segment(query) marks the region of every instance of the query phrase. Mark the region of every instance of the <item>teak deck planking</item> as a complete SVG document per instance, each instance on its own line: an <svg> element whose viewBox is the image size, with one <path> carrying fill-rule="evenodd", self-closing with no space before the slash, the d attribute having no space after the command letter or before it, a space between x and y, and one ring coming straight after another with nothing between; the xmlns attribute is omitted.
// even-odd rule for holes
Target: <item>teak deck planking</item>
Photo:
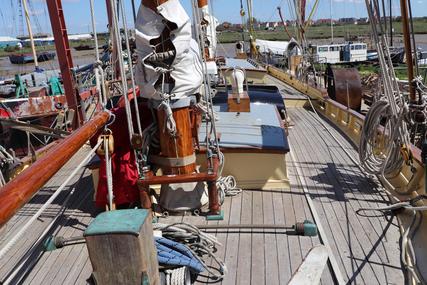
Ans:
<svg viewBox="0 0 427 285"><path fill-rule="evenodd" d="M227 197L222 207L224 214L224 221L206 221L203 217L191 216L173 216L161 218L161 222L171 223L181 221L194 224L250 224L269 223L291 225L306 219L314 220L304 195L303 186L309 192L327 235L332 250L339 264L340 270L348 284L403 284L404 280L400 263L399 232L395 218L379 216L367 218L356 214L357 209L364 207L377 207L387 204L385 195L380 192L377 181L372 181L365 176L318 121L311 111L300 108L287 108L294 125L289 131L289 140L296 162L287 157L288 174L291 182L291 189L275 190L246 190L234 197ZM221 243L216 254L226 262L228 273L221 284L287 284L311 247L320 243L319 237L302 237L286 234L280 230L250 231L246 230L238 231L210 230ZM86 284L92 270L85 244L79 244L43 254L39 247L18 273L11 284ZM54 226L52 233L68 237L81 235L96 213L92 204L93 187L89 171L85 170L75 178L70 186L76 188L68 203L67 207ZM84 147L51 180L7 225L6 236L1 238L3 245L48 198L88 150ZM6 257L0 261L0 280L5 281L13 268L57 213L66 198L65 191L20 241L12 249ZM349 142L337 131L330 126L334 135L354 158L358 154ZM321 284L334 284L333 274L329 265L323 273ZM302 178L297 175L296 166L304 172ZM206 278L199 278L198 284L206 284ZM281 90L289 92L290 88L281 86ZM286 95L299 97L298 93Z"/></svg>

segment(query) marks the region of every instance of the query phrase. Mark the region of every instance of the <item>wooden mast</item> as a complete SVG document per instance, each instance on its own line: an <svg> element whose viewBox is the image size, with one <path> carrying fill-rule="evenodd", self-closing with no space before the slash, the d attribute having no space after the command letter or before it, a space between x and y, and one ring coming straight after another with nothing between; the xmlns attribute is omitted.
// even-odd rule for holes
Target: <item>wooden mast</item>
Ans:
<svg viewBox="0 0 427 285"><path fill-rule="evenodd" d="M83 117L82 111L78 104L77 96L78 96L75 86L75 81L71 71L73 67L73 63L67 32L62 6L61 0L50 0L46 1L48 8L50 20L54 37L57 56L60 67L68 108L73 109L77 115L73 123L73 127L74 129L78 127L82 121Z"/></svg>
<svg viewBox="0 0 427 285"><path fill-rule="evenodd" d="M219 164L217 156L208 161L207 173L196 173L195 152L193 140L193 135L190 111L189 105L172 109L172 115L176 125L176 129L175 133L169 132L165 126L167 115L166 111L162 109L157 111L157 116L160 145L160 157L155 157L153 162L161 167L163 172L163 176L154 176L153 172L149 170L143 173L143 178L139 180L141 203L142 207L149 209L152 207L149 195L150 185L157 184L163 184L183 183L204 181L208 183L209 201L209 214L215 216L221 214L218 198L218 190L216 186L217 174ZM159 45L155 52L165 52L175 49L170 38L170 29L166 28L161 34L159 38L149 42L154 45L160 40L164 45ZM156 12L158 6L167 2L169 0L142 0L142 4ZM198 9L208 6L208 0L198 0ZM167 73L164 81L170 83L172 79Z"/></svg>
<svg viewBox="0 0 427 285"><path fill-rule="evenodd" d="M189 108L188 106L175 109L172 109L173 117L176 124L176 135L169 134L164 125L167 116L164 110L158 110L157 113L159 129L161 152L162 157L176 161L187 158L194 155L194 148L193 143ZM190 174L195 172L196 168L195 162L186 164L185 161L183 166L180 162L180 166L162 165L163 173L168 175L173 174ZM166 39L170 38L170 33L169 29L165 29L162 33L160 37L163 38L164 45L159 48L158 52L164 52L174 49L171 41ZM157 12L157 7L162 4L167 2L169 0L143 0L142 4L151 9ZM199 0L198 5L207 5L207 0ZM166 79L166 82L173 80L168 75ZM168 160L161 160L164 162Z"/></svg>
<svg viewBox="0 0 427 285"><path fill-rule="evenodd" d="M416 98L415 89L413 83L414 73L411 42L410 37L409 24L408 17L409 19L407 0L401 0L400 2L401 10L401 14L403 30L404 44L406 57L406 61L408 74L409 92L409 96L410 102L415 102Z"/></svg>
<svg viewBox="0 0 427 285"><path fill-rule="evenodd" d="M25 16L27 28L29 35L32 52L34 60L35 68L37 71L38 69L38 61L35 47L33 35L30 20L30 18L27 6L27 0L22 0Z"/></svg>

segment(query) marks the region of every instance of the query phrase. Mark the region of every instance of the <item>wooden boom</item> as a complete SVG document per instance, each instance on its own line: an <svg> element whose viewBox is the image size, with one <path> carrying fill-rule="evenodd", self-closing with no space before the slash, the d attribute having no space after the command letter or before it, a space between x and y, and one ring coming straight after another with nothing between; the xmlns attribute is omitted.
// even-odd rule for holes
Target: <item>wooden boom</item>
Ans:
<svg viewBox="0 0 427 285"><path fill-rule="evenodd" d="M0 189L0 227L4 225L22 206L26 204L37 191L46 184L49 180L91 137L107 123L109 116L109 112L101 112L88 122L69 136L59 143L33 164L10 182Z"/></svg>

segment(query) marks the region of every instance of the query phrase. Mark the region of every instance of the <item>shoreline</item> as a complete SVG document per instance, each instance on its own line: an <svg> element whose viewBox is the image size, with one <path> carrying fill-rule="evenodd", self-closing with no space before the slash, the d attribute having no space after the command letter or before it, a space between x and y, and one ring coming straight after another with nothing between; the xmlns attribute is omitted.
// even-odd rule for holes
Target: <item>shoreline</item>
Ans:
<svg viewBox="0 0 427 285"><path fill-rule="evenodd" d="M0 56L0 80L12 78L17 74L29 73L34 71L34 64L30 63L31 64L19 65L11 64L7 55ZM94 50L81 51L77 51L72 47L71 50L74 66L80 66L94 62L96 57ZM218 43L217 51L217 55L220 56L232 57L235 53L235 48L234 43ZM56 56L54 60L39 63L39 67L45 70L59 70L59 64ZM427 34L416 34L415 39L417 43L417 46L427 52ZM308 43L315 44L331 44L331 38L323 38L321 39L314 39L308 40ZM393 38L395 47L403 46L403 41L401 36L397 36ZM344 37L334 37L334 43L340 43L344 42ZM51 50L55 49L54 45L51 45ZM39 51L50 50L48 49L42 49Z"/></svg>

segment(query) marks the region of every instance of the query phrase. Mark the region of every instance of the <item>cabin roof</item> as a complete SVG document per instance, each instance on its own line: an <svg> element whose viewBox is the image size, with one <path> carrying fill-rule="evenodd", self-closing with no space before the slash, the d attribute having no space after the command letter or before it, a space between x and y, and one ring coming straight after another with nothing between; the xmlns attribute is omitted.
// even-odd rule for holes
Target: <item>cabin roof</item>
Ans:
<svg viewBox="0 0 427 285"><path fill-rule="evenodd" d="M269 151L289 152L289 147L285 133L280 123L280 117L277 111L276 106L271 104L255 103L250 103L251 112L243 112L239 113L233 112L227 112L227 103L222 103L214 106L214 108L217 113L217 118L216 127L221 136L220 139L220 146L224 148L245 148L243 149L254 148ZM206 136L206 132L204 128L200 128L199 140L204 143Z"/></svg>

